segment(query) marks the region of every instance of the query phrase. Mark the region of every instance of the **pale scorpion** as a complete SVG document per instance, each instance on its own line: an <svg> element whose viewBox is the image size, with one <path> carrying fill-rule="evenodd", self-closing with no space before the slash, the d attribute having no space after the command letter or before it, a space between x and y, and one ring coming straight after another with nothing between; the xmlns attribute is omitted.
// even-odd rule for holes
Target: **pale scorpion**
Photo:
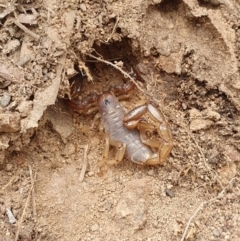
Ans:
<svg viewBox="0 0 240 241"><path fill-rule="evenodd" d="M149 103L144 104L135 108L127 113L126 112L118 100L116 96L126 95L131 90L134 88L134 84L130 81L124 84L112 86L107 91L100 95L92 94L79 101L69 101L70 106L85 113L92 113L96 108L96 105L100 113L102 123L105 130L105 144L103 150L103 155L99 165L102 166L106 164L117 164L123 160L124 155L133 162L138 164L155 165L163 163L169 155L173 147L173 141L169 125L161 111ZM109 161L109 152L110 146L116 147L117 151L115 159ZM147 136L147 131L151 133L157 132L161 140L152 139ZM151 120L149 123L145 117L146 114ZM156 154L154 150L158 149Z"/></svg>

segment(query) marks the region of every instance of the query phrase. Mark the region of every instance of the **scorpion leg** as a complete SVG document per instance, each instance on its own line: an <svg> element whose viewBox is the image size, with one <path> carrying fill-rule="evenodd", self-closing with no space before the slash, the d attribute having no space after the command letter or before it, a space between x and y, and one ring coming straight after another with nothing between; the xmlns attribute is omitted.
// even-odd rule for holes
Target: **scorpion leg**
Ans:
<svg viewBox="0 0 240 241"><path fill-rule="evenodd" d="M171 133L170 128L162 113L155 107L150 104L145 104L134 109L126 114L123 120L125 125L129 128L137 127L140 131L140 136L143 143L151 147L158 148L158 155L155 154L144 163L150 165L154 165L162 163L166 160L170 153L173 147L173 141ZM147 139L146 130L152 131L156 130L161 139L160 141ZM155 122L153 123L149 123L141 117L148 112L149 117Z"/></svg>
<svg viewBox="0 0 240 241"><path fill-rule="evenodd" d="M126 150L126 144L120 141L111 140L107 134L105 132L105 143L103 151L103 155L102 159L99 164L100 166L100 167L107 164L117 164L122 161ZM109 154L110 145L116 147L117 149L117 151L115 159L111 160L108 160Z"/></svg>

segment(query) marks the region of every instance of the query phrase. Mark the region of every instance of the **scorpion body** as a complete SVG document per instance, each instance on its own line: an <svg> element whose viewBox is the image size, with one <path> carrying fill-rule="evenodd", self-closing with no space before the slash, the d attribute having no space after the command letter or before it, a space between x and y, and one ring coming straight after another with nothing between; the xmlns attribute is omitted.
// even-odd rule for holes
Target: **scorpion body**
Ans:
<svg viewBox="0 0 240 241"><path fill-rule="evenodd" d="M73 95L74 99L67 101L70 107L82 113L89 114L93 113L98 109L100 113L103 126L105 130L105 142L102 159L99 163L100 167L106 164L116 164L123 160L124 155L133 162L139 164L155 165L163 163L169 155L173 147L173 141L169 125L161 111L149 103L137 107L126 113L115 95L116 95L120 98L126 97L129 92L134 89L135 86L132 82L128 81L126 83L114 85L109 87L108 91L98 95L98 94L93 93L80 100L77 95ZM109 160L109 149L111 145L117 148L116 156L113 160ZM153 139L146 135L146 131L159 134L160 140ZM74 93L79 90L77 83L73 80L71 84L73 94ZM150 120L150 122L144 117L146 113Z"/></svg>
<svg viewBox="0 0 240 241"><path fill-rule="evenodd" d="M120 142L126 146L125 154L127 158L134 162L139 164L143 164L150 158L154 155L152 151L149 146L144 145L140 138L140 134L138 129L129 129L123 124L123 119L126 114L126 112L117 99L112 93L106 92L98 98L98 108L100 112L102 121L105 131L108 135L109 139L113 142Z"/></svg>

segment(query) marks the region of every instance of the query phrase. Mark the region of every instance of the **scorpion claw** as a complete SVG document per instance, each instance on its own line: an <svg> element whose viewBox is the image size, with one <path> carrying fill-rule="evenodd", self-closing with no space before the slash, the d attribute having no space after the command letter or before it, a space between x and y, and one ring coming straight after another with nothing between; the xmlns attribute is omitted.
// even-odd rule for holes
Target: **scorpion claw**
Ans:
<svg viewBox="0 0 240 241"><path fill-rule="evenodd" d="M136 126L140 131L140 136L141 140L144 144L154 148L158 148L158 154L153 155L146 160L145 164L150 165L154 165L163 163L169 155L173 147L173 142L171 133L169 125L166 121L164 116L157 108L150 104L144 104L144 105L137 107L131 111L127 113L123 119L125 126L132 129L132 126ZM156 131L161 139L162 140L157 140L149 139L146 134L147 129L152 132ZM140 119L146 112L154 123L149 123L144 119Z"/></svg>

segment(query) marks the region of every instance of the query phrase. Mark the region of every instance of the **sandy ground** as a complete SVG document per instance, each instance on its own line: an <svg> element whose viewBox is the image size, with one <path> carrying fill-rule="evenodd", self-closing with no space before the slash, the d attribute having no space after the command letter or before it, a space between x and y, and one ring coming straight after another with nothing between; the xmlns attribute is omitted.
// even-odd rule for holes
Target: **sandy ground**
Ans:
<svg viewBox="0 0 240 241"><path fill-rule="evenodd" d="M199 241L216 240L240 241L240 188L239 184L240 138L240 4L238 0L130 0L120 1L108 0L98 1L68 0L64 1L18 0L0 0L0 201L0 241L59 240L147 240L195 240ZM73 110L66 99L76 97L80 100L94 93L100 94L111 86L126 81L126 77L120 70L124 63L123 71L129 72L132 67L137 69L140 89L134 89L129 98L120 102L128 111L144 100L153 101L164 114L173 135L174 147L169 157L161 166L142 166L125 159L117 165L110 165L104 174L99 173L99 163L101 159L104 143L99 121L96 117L96 112L87 115ZM76 92L70 86L71 80L82 88ZM113 65L96 60L94 56L107 61ZM116 150L111 148L110 155L114 155ZM83 80L76 78L85 73Z"/></svg>

